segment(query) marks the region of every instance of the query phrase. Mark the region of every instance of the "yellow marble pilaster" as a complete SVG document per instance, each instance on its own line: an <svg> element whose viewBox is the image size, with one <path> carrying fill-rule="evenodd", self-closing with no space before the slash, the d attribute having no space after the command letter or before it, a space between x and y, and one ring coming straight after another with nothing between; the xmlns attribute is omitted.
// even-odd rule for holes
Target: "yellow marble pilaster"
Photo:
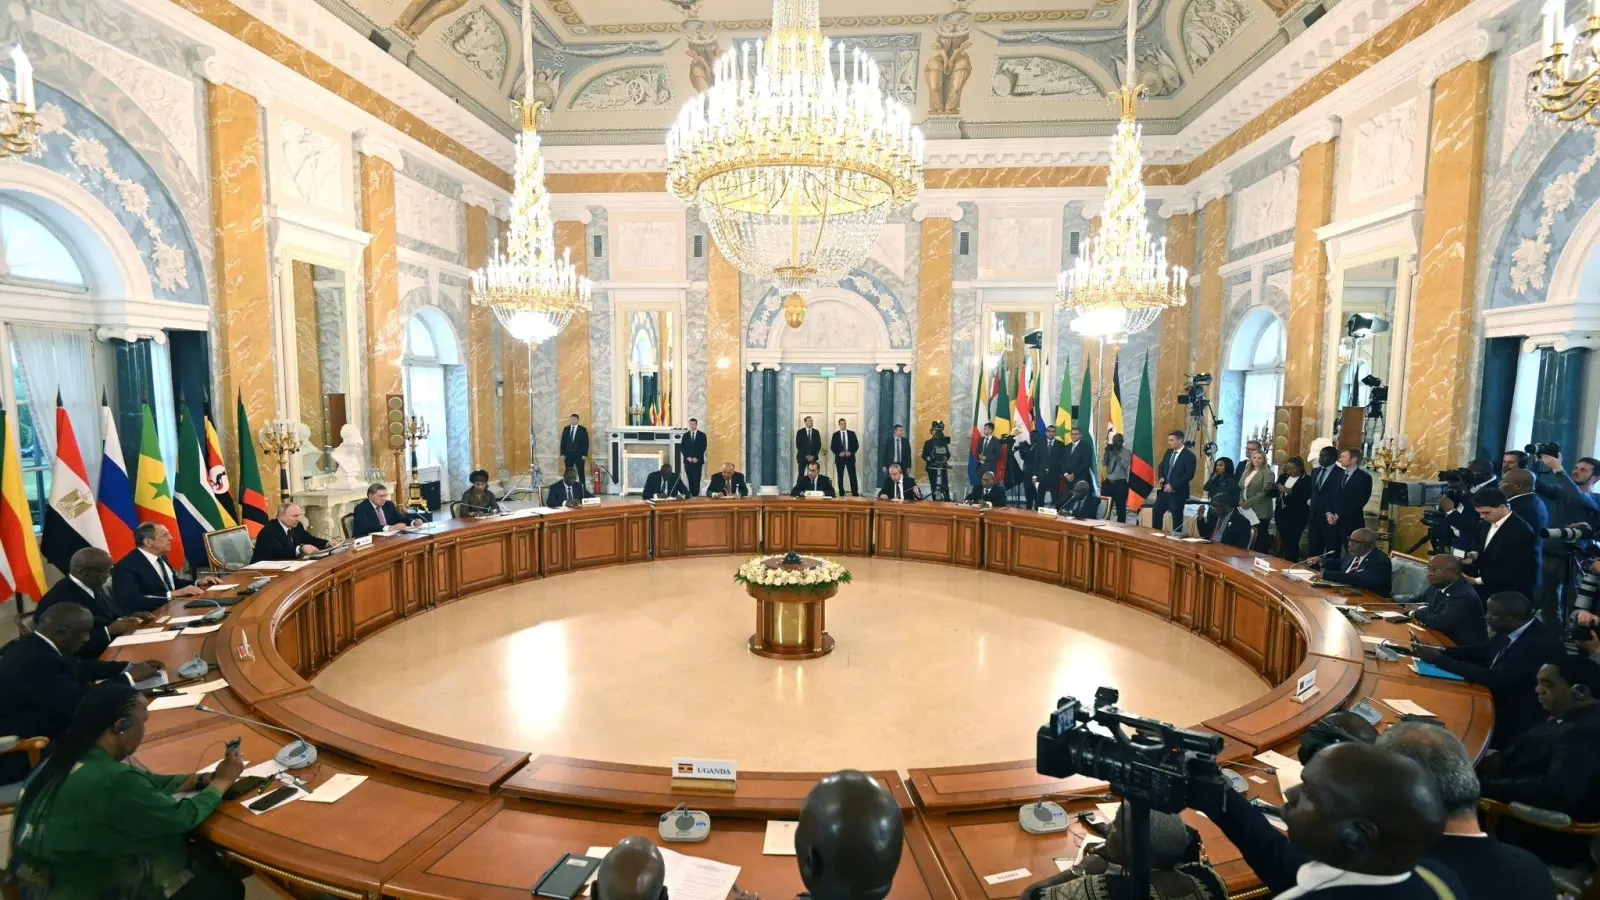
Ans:
<svg viewBox="0 0 1600 900"><path fill-rule="evenodd" d="M599 448L600 436L593 431L592 400L592 376L589 313L575 315L556 340L557 369L558 427L566 425L570 415L576 413L585 427L590 430L591 461ZM558 253L568 251L579 275L585 275L587 270L587 256L585 244L585 224L580 221L558 221L554 229Z"/></svg>
<svg viewBox="0 0 1600 900"><path fill-rule="evenodd" d="M400 320L396 222L395 217L395 169L392 163L378 156L360 154L361 217L363 230L372 236L364 251L364 299L365 303L369 434L368 449L372 465L400 481L400 473L395 472L395 448L390 443L386 417L387 397L403 393L402 370L403 324Z"/></svg>
<svg viewBox="0 0 1600 900"><path fill-rule="evenodd" d="M715 241L707 241L710 252L708 261L707 322L708 359L705 430L708 436L708 472L731 460L742 471L745 465L743 450L742 384L744 375L741 348L740 272L723 254Z"/></svg>
<svg viewBox="0 0 1600 900"><path fill-rule="evenodd" d="M1406 375L1405 437L1418 456L1412 471L1432 471L1464 462L1455 455L1467 431L1469 410L1468 381L1462 374L1473 353L1473 318L1476 254L1478 244L1490 72L1490 60L1463 63L1440 77L1434 85L1433 123L1429 141L1417 286Z"/></svg>
<svg viewBox="0 0 1600 900"><path fill-rule="evenodd" d="M264 332L264 323L272 321L270 264L264 210L263 156L259 106L252 95L224 83L207 84L207 119L217 287L215 301L219 347L219 396L216 408L228 467L237 473L239 464L236 401L242 398L251 425L256 428L278 417L273 341ZM277 459L269 454L257 453L262 485L270 498L279 484ZM280 323L279 327L293 327L291 323Z"/></svg>
<svg viewBox="0 0 1600 900"><path fill-rule="evenodd" d="M301 412L300 419L310 430L309 439L312 445L320 448L334 443L326 432L326 417L320 414L324 404L319 347L317 304L313 267L310 263L297 260L291 264L291 270L295 339L298 357L292 364L297 367L298 383L298 408Z"/></svg>
<svg viewBox="0 0 1600 900"><path fill-rule="evenodd" d="M921 255L919 284L916 359L913 377L913 419L908 428L909 434L925 434L934 420L944 421L949 418L951 405L952 309L953 296L954 232L952 219L941 216L930 215L921 221ZM955 429L947 427L947 433L953 433Z"/></svg>
<svg viewBox="0 0 1600 900"><path fill-rule="evenodd" d="M1201 267L1195 313L1198 325L1192 371L1215 374L1220 374L1221 325L1224 291L1220 267L1226 263L1228 229L1229 197L1222 196L1205 203L1201 239ZM1214 386L1209 395L1214 402L1217 398Z"/></svg>
<svg viewBox="0 0 1600 900"><path fill-rule="evenodd" d="M1304 456L1314 436L1321 433L1318 418L1323 372L1328 263L1325 245L1315 231L1331 222L1336 152L1336 141L1329 140L1307 147L1299 157L1300 174L1294 238L1292 283L1285 344L1294 350L1286 357L1283 394L1285 406L1302 406L1302 427L1298 445L1300 455Z"/></svg>
<svg viewBox="0 0 1600 900"><path fill-rule="evenodd" d="M1185 427L1185 410L1176 404L1174 398L1180 393L1191 364L1191 324L1194 313L1194 287L1190 286L1190 300L1185 306L1165 311L1161 316L1152 405L1154 423L1157 433L1153 446L1159 451L1163 447L1166 433ZM1192 267L1196 249L1196 216L1192 213L1171 215L1167 220L1167 254L1169 263L1187 268Z"/></svg>
<svg viewBox="0 0 1600 900"><path fill-rule="evenodd" d="M496 402L493 366L494 314L489 308L469 303L467 345L468 387L473 459L471 468L493 470L496 464L495 441L495 406ZM480 206L465 203L465 261L468 268L475 270L487 263L489 250L489 230L488 211Z"/></svg>

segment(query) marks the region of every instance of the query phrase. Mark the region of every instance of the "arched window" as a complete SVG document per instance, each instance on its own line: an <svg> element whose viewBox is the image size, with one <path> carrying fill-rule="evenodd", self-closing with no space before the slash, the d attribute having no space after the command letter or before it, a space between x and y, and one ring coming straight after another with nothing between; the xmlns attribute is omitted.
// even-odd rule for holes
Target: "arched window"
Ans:
<svg viewBox="0 0 1600 900"><path fill-rule="evenodd" d="M1276 408L1282 400L1286 346L1282 323L1270 309L1260 308L1248 313L1239 326L1229 351L1219 411L1225 421L1217 438L1222 454L1237 458L1249 437L1270 430Z"/></svg>
<svg viewBox="0 0 1600 900"><path fill-rule="evenodd" d="M33 213L13 204L0 201L0 271L8 282L80 289L87 287L81 266L63 238Z"/></svg>
<svg viewBox="0 0 1600 900"><path fill-rule="evenodd" d="M448 433L448 410L445 367L460 364L459 347L454 330L441 310L435 307L423 307L416 310L406 324L404 340L403 369L403 387L408 415L421 417L429 430L429 437L418 446L418 465L423 468L438 466L442 495L451 496L447 463Z"/></svg>

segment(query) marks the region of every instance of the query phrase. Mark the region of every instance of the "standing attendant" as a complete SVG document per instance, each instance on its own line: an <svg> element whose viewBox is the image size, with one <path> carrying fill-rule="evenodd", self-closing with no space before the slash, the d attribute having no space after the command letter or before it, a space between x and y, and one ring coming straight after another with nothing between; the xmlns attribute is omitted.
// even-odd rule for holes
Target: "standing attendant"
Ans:
<svg viewBox="0 0 1600 900"><path fill-rule="evenodd" d="M1331 549L1338 550L1339 544L1329 542L1326 517L1329 510L1332 495L1337 483L1332 476L1338 472L1337 460L1339 452L1331 446L1325 446L1319 451L1317 463L1308 476L1312 482L1309 514L1308 554L1312 556L1319 556Z"/></svg>
<svg viewBox="0 0 1600 900"><path fill-rule="evenodd" d="M822 439L819 431L815 429L811 415L803 418L803 426L796 431L794 442L796 463L799 473L803 474L810 463L816 462L820 465L820 459L822 447Z"/></svg>
<svg viewBox="0 0 1600 900"><path fill-rule="evenodd" d="M1066 463L1066 446L1059 438L1056 426L1051 425L1046 427L1046 437L1034 450L1034 458L1029 468L1037 480L1038 488L1036 498L1037 504L1041 506L1047 502L1060 509L1066 499L1066 490L1063 486ZM1050 499L1045 501L1046 493Z"/></svg>
<svg viewBox="0 0 1600 900"><path fill-rule="evenodd" d="M1125 444L1124 436L1120 433L1113 433L1105 452L1105 476L1102 493L1110 499L1113 512L1113 521L1120 523L1125 520L1128 492L1128 483L1131 472L1131 453Z"/></svg>
<svg viewBox="0 0 1600 900"><path fill-rule="evenodd" d="M1181 530L1184 519L1184 508L1188 501L1192 482L1196 473L1197 463L1195 455L1186 445L1184 432L1180 430L1170 431L1167 439L1169 448L1158 468L1155 504L1151 526L1161 531L1166 514L1171 514L1173 532Z"/></svg>
<svg viewBox="0 0 1600 900"><path fill-rule="evenodd" d="M977 455L980 476L984 473L995 473L999 462L1004 451L1001 441L994 437L994 426L991 421L982 426Z"/></svg>
<svg viewBox="0 0 1600 900"><path fill-rule="evenodd" d="M857 477L856 458L860 445L856 432L848 429L846 419L840 418L838 422L838 430L833 434L830 445L830 451L835 456L836 481L841 497L844 492L845 476L848 472L850 495L860 497Z"/></svg>
<svg viewBox="0 0 1600 900"><path fill-rule="evenodd" d="M564 468L585 472L584 461L589 455L590 451L589 435L586 428L580 424L580 417L576 412L569 416L568 424L562 431L559 451L564 463Z"/></svg>
<svg viewBox="0 0 1600 900"><path fill-rule="evenodd" d="M1312 482L1305 472L1303 460L1296 455L1287 461L1272 488L1275 506L1274 516L1279 539L1277 557L1292 561L1299 560L1301 539L1309 518L1309 502L1312 495Z"/></svg>
<svg viewBox="0 0 1600 900"><path fill-rule="evenodd" d="M1328 480L1332 486L1332 501L1325 516L1328 528L1329 543L1325 545L1324 552L1346 545L1351 533L1364 526L1364 509L1372 494L1372 476L1360 467L1362 457L1358 450L1346 449L1339 454L1337 467Z"/></svg>
<svg viewBox="0 0 1600 900"><path fill-rule="evenodd" d="M897 424L893 430L893 436L884 448L881 463L886 473L889 464L899 464L904 471L911 471L911 445L909 440L906 436L904 426Z"/></svg>
<svg viewBox="0 0 1600 900"><path fill-rule="evenodd" d="M690 496L699 496L701 480L707 448L707 435L699 429L698 419L692 418L688 422L688 430L681 440L679 449L684 476Z"/></svg>
<svg viewBox="0 0 1600 900"><path fill-rule="evenodd" d="M1262 450L1249 450L1245 466L1238 475L1238 484L1243 508L1249 510L1256 518L1252 548L1258 552L1265 553L1270 550L1270 529L1274 508L1274 476Z"/></svg>
<svg viewBox="0 0 1600 900"><path fill-rule="evenodd" d="M1094 464L1094 453L1092 442L1085 438L1080 428L1075 427L1070 430L1070 439L1066 447L1064 475L1070 489L1080 482L1087 482L1093 491L1095 481Z"/></svg>

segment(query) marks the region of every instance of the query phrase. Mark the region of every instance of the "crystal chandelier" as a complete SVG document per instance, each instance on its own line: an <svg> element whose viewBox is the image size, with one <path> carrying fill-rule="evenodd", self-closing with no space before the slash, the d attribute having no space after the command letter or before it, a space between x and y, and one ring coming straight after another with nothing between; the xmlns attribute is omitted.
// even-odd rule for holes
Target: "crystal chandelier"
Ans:
<svg viewBox="0 0 1600 900"><path fill-rule="evenodd" d="M1164 309L1185 304L1188 273L1181 265L1168 268L1165 239L1153 239L1148 231L1140 149L1140 128L1136 122L1137 100L1144 90L1135 72L1136 0L1130 0L1125 84L1110 96L1120 104L1121 118L1112 142L1106 197L1099 231L1070 269L1059 274L1057 298L1058 306L1075 314L1068 327L1079 334L1113 344L1125 343L1129 335L1147 329Z"/></svg>
<svg viewBox="0 0 1600 900"><path fill-rule="evenodd" d="M1596 0L1581 32L1565 27L1565 3L1561 0L1552 0L1544 9L1541 59L1528 76L1528 101L1535 111L1551 121L1566 123L1581 120L1592 126L1600 126L1600 113L1596 110L1600 101L1600 0Z"/></svg>
<svg viewBox="0 0 1600 900"><path fill-rule="evenodd" d="M536 345L557 336L577 313L591 310L591 282L578 274L566 250L557 258L537 126L542 105L534 100L529 0L523 0L522 13L526 81L523 101L520 106L522 130L517 140L514 179L506 252L501 256L499 247L484 267L471 274L470 296L472 304L489 307L512 338Z"/></svg>
<svg viewBox="0 0 1600 900"><path fill-rule="evenodd" d="M13 68L14 85L9 84L0 76L0 158L38 152L39 148L32 66L21 46L13 45L10 56Z"/></svg>
<svg viewBox="0 0 1600 900"><path fill-rule="evenodd" d="M773 33L765 40L734 47L718 61L711 88L687 102L667 137L668 187L675 196L697 207L723 254L744 273L772 279L782 293L835 282L867 258L890 211L915 199L922 189L924 141L906 106L883 91L878 67L870 57L821 36L818 0L773 0Z"/></svg>

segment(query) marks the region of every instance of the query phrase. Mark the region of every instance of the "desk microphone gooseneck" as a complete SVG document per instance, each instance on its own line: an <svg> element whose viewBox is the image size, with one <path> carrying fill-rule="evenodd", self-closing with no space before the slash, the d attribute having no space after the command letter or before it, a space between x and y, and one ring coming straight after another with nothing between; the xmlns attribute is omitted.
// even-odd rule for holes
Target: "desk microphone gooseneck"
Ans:
<svg viewBox="0 0 1600 900"><path fill-rule="evenodd" d="M278 750L274 757L276 761L287 769L299 769L315 764L318 757L317 749L295 731L256 719L239 716L201 704L196 705L197 710L248 723L260 725L292 735L297 739L289 743Z"/></svg>

